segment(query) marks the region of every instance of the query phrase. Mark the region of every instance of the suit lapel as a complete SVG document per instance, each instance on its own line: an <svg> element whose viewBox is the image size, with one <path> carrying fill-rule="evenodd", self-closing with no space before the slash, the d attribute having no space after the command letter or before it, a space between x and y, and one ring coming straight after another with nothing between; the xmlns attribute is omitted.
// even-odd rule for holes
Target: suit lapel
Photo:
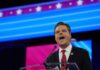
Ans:
<svg viewBox="0 0 100 70"><path fill-rule="evenodd" d="M69 57L68 62L72 62L73 61L75 52L74 53L74 48L73 46Z"/></svg>
<svg viewBox="0 0 100 70"><path fill-rule="evenodd" d="M61 63L59 61L59 50L55 52L55 57L54 55L55 59L56 64L57 63ZM58 64L57 65L59 68L60 70L60 65Z"/></svg>
<svg viewBox="0 0 100 70"><path fill-rule="evenodd" d="M59 51L60 50L56 51L55 56L55 60L58 64L59 62Z"/></svg>

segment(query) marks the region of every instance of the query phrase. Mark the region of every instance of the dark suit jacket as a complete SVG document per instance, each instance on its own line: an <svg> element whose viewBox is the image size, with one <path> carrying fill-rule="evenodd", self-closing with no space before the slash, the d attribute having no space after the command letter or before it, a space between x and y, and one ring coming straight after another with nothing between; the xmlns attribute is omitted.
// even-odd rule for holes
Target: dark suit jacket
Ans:
<svg viewBox="0 0 100 70"><path fill-rule="evenodd" d="M72 47L72 50L68 60L69 64L70 62L75 63L77 64L80 70L92 70L92 67L90 59L87 51L81 48ZM46 67L53 67L58 66L60 69L60 65L55 64L51 65L48 65L49 63L59 63L59 50L53 53L53 54L48 57L45 63ZM47 64L47 63L48 63L48 64Z"/></svg>

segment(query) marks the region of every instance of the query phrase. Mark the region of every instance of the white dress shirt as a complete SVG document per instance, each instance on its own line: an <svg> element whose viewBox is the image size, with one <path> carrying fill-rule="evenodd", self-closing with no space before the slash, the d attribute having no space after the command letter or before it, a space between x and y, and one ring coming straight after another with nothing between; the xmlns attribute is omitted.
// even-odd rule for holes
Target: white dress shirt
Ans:
<svg viewBox="0 0 100 70"><path fill-rule="evenodd" d="M59 49L59 62L61 62L62 54L62 52L60 51L65 50L66 60L67 62L68 60L72 49L72 45L70 44L64 49L63 50L60 46Z"/></svg>

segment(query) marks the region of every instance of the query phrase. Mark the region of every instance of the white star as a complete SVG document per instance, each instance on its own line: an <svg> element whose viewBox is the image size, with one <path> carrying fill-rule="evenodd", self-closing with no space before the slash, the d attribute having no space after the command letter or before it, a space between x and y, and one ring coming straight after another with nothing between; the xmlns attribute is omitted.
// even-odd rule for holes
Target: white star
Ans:
<svg viewBox="0 0 100 70"><path fill-rule="evenodd" d="M72 2L70 2L69 4L71 7L72 3Z"/></svg>
<svg viewBox="0 0 100 70"><path fill-rule="evenodd" d="M0 13L0 17L3 17L3 13L1 11Z"/></svg>
<svg viewBox="0 0 100 70"><path fill-rule="evenodd" d="M39 12L42 10L42 7L38 6L37 8L36 6L36 11Z"/></svg>
<svg viewBox="0 0 100 70"><path fill-rule="evenodd" d="M20 9L19 9L16 11L18 15L22 14L22 10Z"/></svg>
<svg viewBox="0 0 100 70"><path fill-rule="evenodd" d="M77 5L82 5L83 4L83 0L78 0L77 3Z"/></svg>
<svg viewBox="0 0 100 70"><path fill-rule="evenodd" d="M92 3L94 0L91 0Z"/></svg>
<svg viewBox="0 0 100 70"><path fill-rule="evenodd" d="M10 10L10 14L13 14L12 10L11 12Z"/></svg>
<svg viewBox="0 0 100 70"><path fill-rule="evenodd" d="M61 5L63 4L59 3L57 5L56 3L56 8L59 9L63 6Z"/></svg>
<svg viewBox="0 0 100 70"><path fill-rule="evenodd" d="M29 11L31 12L32 10L30 7Z"/></svg>
<svg viewBox="0 0 100 70"><path fill-rule="evenodd" d="M49 6L49 8L52 8L52 6Z"/></svg>

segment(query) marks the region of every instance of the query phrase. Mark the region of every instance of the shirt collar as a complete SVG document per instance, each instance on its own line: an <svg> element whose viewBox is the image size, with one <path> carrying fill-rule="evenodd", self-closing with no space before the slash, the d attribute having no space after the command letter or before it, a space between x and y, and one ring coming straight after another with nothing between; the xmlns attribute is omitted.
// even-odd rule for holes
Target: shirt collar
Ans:
<svg viewBox="0 0 100 70"><path fill-rule="evenodd" d="M70 44L64 49L61 49L63 48L59 47L59 52L63 51L62 50L67 50L65 51L70 52L72 48L72 45Z"/></svg>

